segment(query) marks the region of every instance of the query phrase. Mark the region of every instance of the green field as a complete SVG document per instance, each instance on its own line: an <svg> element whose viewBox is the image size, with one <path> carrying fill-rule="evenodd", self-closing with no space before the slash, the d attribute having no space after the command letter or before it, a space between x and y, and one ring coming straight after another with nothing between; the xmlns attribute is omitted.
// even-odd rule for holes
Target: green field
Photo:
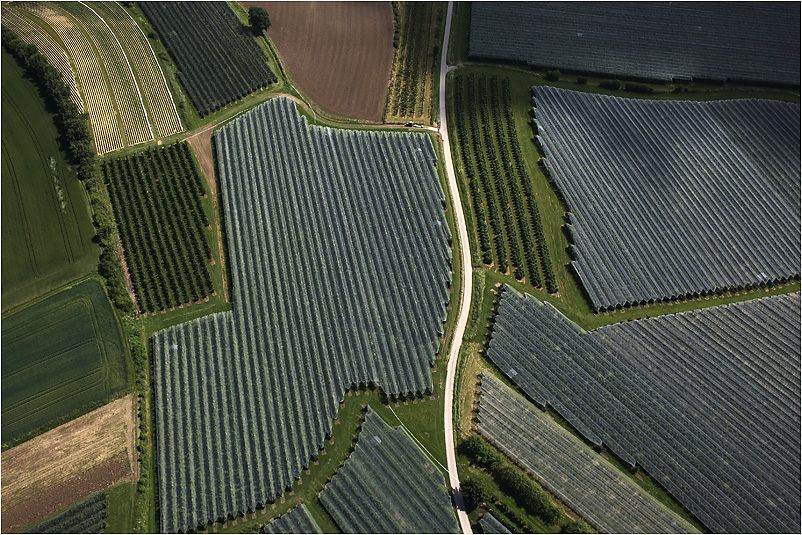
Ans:
<svg viewBox="0 0 802 535"><path fill-rule="evenodd" d="M4 319L2 333L2 440L4 447L32 433L99 405L127 387L129 374L118 324L102 286L97 280L90 279L45 299Z"/></svg>
<svg viewBox="0 0 802 535"><path fill-rule="evenodd" d="M34 84L23 76L23 70L5 49L2 53L2 264L2 311L6 312L29 300L87 274L95 269L100 249L92 241L95 234L84 191L59 148L53 114L48 112Z"/></svg>

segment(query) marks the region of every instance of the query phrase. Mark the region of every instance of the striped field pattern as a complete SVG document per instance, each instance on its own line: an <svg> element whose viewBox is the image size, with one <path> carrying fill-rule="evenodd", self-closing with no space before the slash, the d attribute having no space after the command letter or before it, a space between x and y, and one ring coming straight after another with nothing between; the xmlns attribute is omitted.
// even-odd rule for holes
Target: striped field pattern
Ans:
<svg viewBox="0 0 802 535"><path fill-rule="evenodd" d="M303 503L290 511L282 515L271 523L265 525L263 529L263 533L268 534L291 534L314 533L322 533L321 529L310 513L307 507Z"/></svg>
<svg viewBox="0 0 802 535"><path fill-rule="evenodd" d="M600 532L607 533L688 533L697 531L692 526L672 512L627 477L622 474L584 443L551 419L548 415L486 371L482 377L477 430L540 482L551 492Z"/></svg>
<svg viewBox="0 0 802 535"><path fill-rule="evenodd" d="M268 101L220 129L214 136L233 279L233 310L160 331L153 337L162 531L186 530L240 512L253 511L287 489L323 446L346 390L353 384L375 384L391 396L433 391L431 368L438 349L451 279L450 234L443 213L444 194L438 181L434 150L427 135L342 130L310 126L298 114L293 101L283 97Z"/></svg>
<svg viewBox="0 0 802 535"><path fill-rule="evenodd" d="M596 310L601 310L783 282L800 276L800 125L800 104L751 99L704 102L627 99L535 86L535 124L545 166L568 205L574 266Z"/></svg>
<svg viewBox="0 0 802 535"><path fill-rule="evenodd" d="M538 404L549 404L590 442L604 445L626 462L640 465L713 532L797 532L800 515L800 293L795 293L611 325L587 334L564 318L552 307L508 288L501 301L488 357Z"/></svg>
<svg viewBox="0 0 802 535"><path fill-rule="evenodd" d="M443 475L416 444L403 427L392 429L369 407L354 451L320 494L320 501L344 533L459 533L457 521Z"/></svg>

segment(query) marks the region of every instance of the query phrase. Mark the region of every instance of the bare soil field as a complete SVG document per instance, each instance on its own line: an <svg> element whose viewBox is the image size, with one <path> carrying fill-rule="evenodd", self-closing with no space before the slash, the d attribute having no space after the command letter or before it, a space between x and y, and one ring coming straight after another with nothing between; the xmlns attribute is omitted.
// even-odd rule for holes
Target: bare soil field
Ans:
<svg viewBox="0 0 802 535"><path fill-rule="evenodd" d="M343 117L381 122L393 63L393 17L391 3L385 2L246 2L245 6L257 5L267 10L272 24L268 31L292 78L299 88L326 112Z"/></svg>
<svg viewBox="0 0 802 535"><path fill-rule="evenodd" d="M124 478L132 476L135 466L135 436L134 395L128 395L7 451L0 458L2 472L0 483L2 522L2 532L9 532L44 518L71 503Z"/></svg>

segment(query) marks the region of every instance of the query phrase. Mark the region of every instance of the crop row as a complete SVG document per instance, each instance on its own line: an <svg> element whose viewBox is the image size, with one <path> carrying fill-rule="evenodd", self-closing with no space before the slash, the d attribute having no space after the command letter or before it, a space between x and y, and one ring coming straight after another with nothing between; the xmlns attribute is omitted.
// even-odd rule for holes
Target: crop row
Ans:
<svg viewBox="0 0 802 535"><path fill-rule="evenodd" d="M54 2L57 7L70 15L79 29L91 40L93 47L97 52L97 58L104 66L107 79L122 122L125 126L123 134L127 145L132 145L152 140L154 136L141 96L141 92L128 59L119 42L110 29L92 8L80 2Z"/></svg>
<svg viewBox="0 0 802 535"><path fill-rule="evenodd" d="M556 279L548 251L533 186L525 168L514 121L509 78L505 78L500 84L497 77L476 76L472 73L465 76L458 74L454 78L455 96L455 122L460 154L470 194L482 259L485 264L494 263L503 274L510 270L519 281L525 279L533 286L546 288L551 294L557 291Z"/></svg>
<svg viewBox="0 0 802 535"><path fill-rule="evenodd" d="M241 512L254 511L288 489L324 444L346 390L353 385L376 385L393 397L432 390L431 368L442 336L451 279L450 235L443 212L444 194L437 179L435 154L429 137L423 134L352 131L311 126L299 116L291 99L276 97L217 130L215 140L233 283L233 311L167 329L153 335L161 529L167 532L182 531Z"/></svg>
<svg viewBox="0 0 802 535"><path fill-rule="evenodd" d="M321 529L309 511L305 504L302 503L287 513L282 515L271 523L265 525L263 529L263 533L268 534L318 533L322 533Z"/></svg>
<svg viewBox="0 0 802 535"><path fill-rule="evenodd" d="M117 39L125 50L125 55L130 62L141 88L140 98L144 101L151 127L156 138L162 138L184 130L165 76L153 50L144 33L127 11L118 2L92 2L91 8L113 31Z"/></svg>
<svg viewBox="0 0 802 535"><path fill-rule="evenodd" d="M29 27L19 35L54 55L57 50L64 56L64 61L55 60L54 65L61 69L69 68L73 74L64 77L67 84L72 77L82 92L84 108L88 112L97 151L101 154L181 131L182 127L165 79L151 48L131 17L116 3L44 2L22 2L3 7L4 19L8 13L18 26L23 18ZM38 29L31 32L31 25Z"/></svg>
<svg viewBox="0 0 802 535"><path fill-rule="evenodd" d="M27 17L12 9L9 9L7 5L2 5L2 23L10 28L13 32L27 43L35 45L40 52L45 55L49 63L55 67L61 75L64 82L70 89L70 97L80 111L85 110L72 65L63 48L55 42L53 37Z"/></svg>
<svg viewBox="0 0 802 535"><path fill-rule="evenodd" d="M205 190L188 144L180 143L165 147L155 147L137 154L103 162L104 179L110 194L128 268L140 311L153 312L200 300L214 292L208 266L212 255L205 232L209 222L200 202Z"/></svg>
<svg viewBox="0 0 802 535"><path fill-rule="evenodd" d="M102 533L106 525L106 496L104 492L98 492L59 514L37 525L25 532L47 534L56 533L79 534Z"/></svg>
<svg viewBox="0 0 802 535"><path fill-rule="evenodd" d="M793 531L798 523L800 496L797 474L800 466L799 404L800 298L798 293L605 327L593 333L582 333L550 307L510 290L502 297L488 356L537 403L551 405L592 443L605 445L627 463L638 463L712 531L775 532Z"/></svg>
<svg viewBox="0 0 802 535"><path fill-rule="evenodd" d="M665 81L686 82L692 79L794 85L800 84L800 8L798 4L776 3L756 11L754 3L651 3L619 2L609 6L594 2L576 4L563 2L478 2L472 5L469 44L470 57L524 62L531 66Z"/></svg>
<svg viewBox="0 0 802 535"><path fill-rule="evenodd" d="M201 116L217 111L226 105L242 98L254 91L276 82L277 78L268 65L266 57L250 30L243 25L229 6L222 2L147 2L141 4L141 8L158 32L180 69L177 74Z"/></svg>
<svg viewBox="0 0 802 535"><path fill-rule="evenodd" d="M589 447L551 420L549 416L537 409L528 401L488 373L483 373L477 427L480 432L540 482L552 493L601 532L618 533L685 533L694 531L693 527L670 511L624 475L618 472Z"/></svg>
<svg viewBox="0 0 802 535"><path fill-rule="evenodd" d="M403 16L400 22L403 38L396 52L395 69L389 95L390 111L392 117L420 119L431 119L434 112L433 93L435 86L433 67L437 59L437 32L444 10L441 2L414 2L401 4L401 8Z"/></svg>
<svg viewBox="0 0 802 535"><path fill-rule="evenodd" d="M537 139L544 156L542 162L568 205L575 267L594 307L598 310L782 282L800 276L800 205L799 182L800 108L798 104L752 99L706 102L632 100L538 86L534 88Z"/></svg>
<svg viewBox="0 0 802 535"><path fill-rule="evenodd" d="M415 443L403 427L392 429L368 406L355 449L319 495L321 503L344 533L458 533L459 529L443 475Z"/></svg>

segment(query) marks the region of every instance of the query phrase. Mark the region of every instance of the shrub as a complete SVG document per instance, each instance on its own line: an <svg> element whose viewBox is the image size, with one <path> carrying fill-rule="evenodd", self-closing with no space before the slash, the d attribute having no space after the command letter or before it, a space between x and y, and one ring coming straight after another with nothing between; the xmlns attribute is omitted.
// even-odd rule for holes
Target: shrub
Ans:
<svg viewBox="0 0 802 535"><path fill-rule="evenodd" d="M612 80L606 79L608 80L603 80L599 83L599 87L612 90L618 90L621 86L621 82L618 80Z"/></svg>
<svg viewBox="0 0 802 535"><path fill-rule="evenodd" d="M650 94L654 93L654 88L646 84L632 82L628 82L623 86L626 91L639 93Z"/></svg>
<svg viewBox="0 0 802 535"><path fill-rule="evenodd" d="M505 462L503 457L479 435L474 434L462 442L461 447L462 451L475 462L488 467L492 469L494 465Z"/></svg>
<svg viewBox="0 0 802 535"><path fill-rule="evenodd" d="M469 511L474 510L483 503L492 503L494 499L492 491L486 482L476 481L469 478L465 482L461 483L460 488L461 493L465 501L466 509Z"/></svg>
<svg viewBox="0 0 802 535"><path fill-rule="evenodd" d="M559 80L561 75L560 71L557 69L554 70L546 71L545 76L546 80L554 82Z"/></svg>
<svg viewBox="0 0 802 535"><path fill-rule="evenodd" d="M561 529L560 533L567 533L582 534L591 533L590 527L585 521L580 519L576 520L571 519L564 524Z"/></svg>
<svg viewBox="0 0 802 535"><path fill-rule="evenodd" d="M577 81L578 84L585 84L589 81L588 80L587 78L583 76L579 76L576 81Z"/></svg>

